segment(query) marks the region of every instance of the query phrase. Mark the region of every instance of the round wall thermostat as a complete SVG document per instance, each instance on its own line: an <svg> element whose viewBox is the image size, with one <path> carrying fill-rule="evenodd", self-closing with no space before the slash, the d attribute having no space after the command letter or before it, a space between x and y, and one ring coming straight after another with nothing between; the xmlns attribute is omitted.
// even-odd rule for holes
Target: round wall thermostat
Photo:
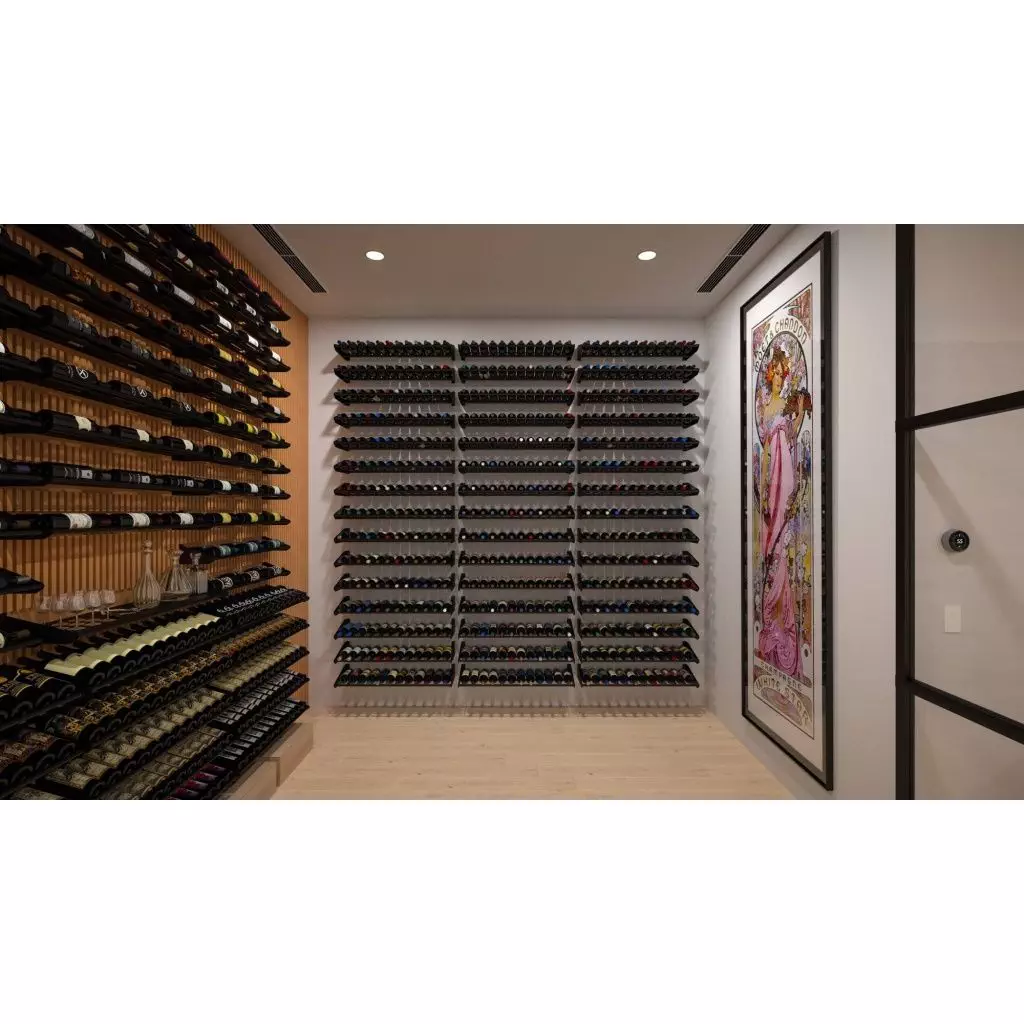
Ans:
<svg viewBox="0 0 1024 1024"><path fill-rule="evenodd" d="M955 553L959 553L964 551L969 547L970 541L969 535L965 531L958 529L954 529L945 532L942 536L942 546L948 551Z"/></svg>

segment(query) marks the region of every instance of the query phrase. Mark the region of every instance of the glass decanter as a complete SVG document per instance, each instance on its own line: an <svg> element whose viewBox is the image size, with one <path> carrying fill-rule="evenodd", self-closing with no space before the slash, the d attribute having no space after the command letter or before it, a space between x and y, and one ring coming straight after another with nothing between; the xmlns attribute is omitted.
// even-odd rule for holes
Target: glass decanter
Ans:
<svg viewBox="0 0 1024 1024"><path fill-rule="evenodd" d="M164 576L163 583L162 600L169 601L175 601L187 599L191 596L191 592L187 570L180 562L180 552L172 550L170 552L171 564Z"/></svg>
<svg viewBox="0 0 1024 1024"><path fill-rule="evenodd" d="M135 585L133 592L136 606L143 609L157 606L161 600L161 587L152 570L152 558L153 546L151 541L146 541L143 548L144 552L144 567L141 575Z"/></svg>

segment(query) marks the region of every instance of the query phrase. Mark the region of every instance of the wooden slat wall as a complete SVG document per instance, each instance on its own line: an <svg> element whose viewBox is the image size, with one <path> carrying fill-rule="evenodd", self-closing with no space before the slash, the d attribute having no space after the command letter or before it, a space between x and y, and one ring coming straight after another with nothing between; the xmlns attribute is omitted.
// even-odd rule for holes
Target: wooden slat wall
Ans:
<svg viewBox="0 0 1024 1024"><path fill-rule="evenodd" d="M141 427L155 436L174 433L198 444L220 444L230 449L272 455L292 470L287 476L267 476L255 471L206 463L178 463L164 456L42 438L0 434L0 456L12 459L85 463L93 466L277 484L291 495L291 500L264 502L257 497L183 497L151 492L64 488L3 488L0 508L15 511L247 511L264 509L284 513L291 525L216 528L206 531L148 531L89 536L75 533L39 541L0 541L0 566L25 573L44 582L48 594L101 587L130 592L142 569L144 541L154 543L154 571L160 579L180 545L216 544L268 536L287 541L292 550L225 559L209 565L209 571L233 571L266 558L292 571L282 583L308 590L308 483L307 318L222 236L208 226L198 226L200 236L215 243L228 258L273 295L292 319L278 324L292 345L279 351L292 371L277 375L292 397L270 399L292 419L289 423L268 425L290 441L291 448L266 452L258 446L193 428L184 428L134 412L21 383L2 383L0 393L7 405L32 410L45 408L85 416L101 424L120 423ZM138 376L115 365L15 330L0 331L8 350L30 358L48 356L92 370L104 379L118 379L145 386L158 396L172 393L170 387ZM3 282L12 296L33 305L45 303L64 310L77 308L10 275ZM7 225L12 236L34 252L51 251L70 264L77 262L71 257ZM259 421L190 394L186 400L198 409L217 409L233 419L243 417L261 427ZM34 606L39 595L5 598L2 610L14 614ZM130 338L132 333L89 313L99 327ZM200 374L212 373L208 368L184 361ZM294 612L305 617L307 608L299 605ZM304 632L292 642L306 644ZM141 343L159 350L153 343L139 337ZM109 289L128 291L109 281ZM294 670L306 671L305 660Z"/></svg>

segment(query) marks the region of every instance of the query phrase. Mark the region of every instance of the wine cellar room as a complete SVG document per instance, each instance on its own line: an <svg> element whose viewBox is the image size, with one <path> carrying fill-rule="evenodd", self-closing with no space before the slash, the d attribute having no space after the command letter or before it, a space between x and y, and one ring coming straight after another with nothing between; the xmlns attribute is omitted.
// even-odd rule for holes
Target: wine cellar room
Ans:
<svg viewBox="0 0 1024 1024"><path fill-rule="evenodd" d="M1006 497L976 463L978 509L950 493L951 460L966 447L1015 458L1013 402L964 413L1020 381L1020 348L1008 325L1010 288L986 282L990 323L970 349L949 299L950 281L1022 248L1019 230L866 225L4 225L0 243L0 797L12 799L677 798L848 798L1021 796L1020 707L998 595L1020 595L991 554L1009 531ZM897 407L908 366L916 366L916 406ZM917 664L906 661L908 634L917 634ZM967 354L972 372L948 384Z"/></svg>

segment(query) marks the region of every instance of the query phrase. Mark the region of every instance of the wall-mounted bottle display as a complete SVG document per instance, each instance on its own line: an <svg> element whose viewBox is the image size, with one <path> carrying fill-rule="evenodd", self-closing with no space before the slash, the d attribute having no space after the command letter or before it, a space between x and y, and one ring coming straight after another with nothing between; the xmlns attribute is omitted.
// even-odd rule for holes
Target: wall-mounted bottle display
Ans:
<svg viewBox="0 0 1024 1024"><path fill-rule="evenodd" d="M371 575L345 572L335 585L344 595L335 612L347 617L336 630L338 661L445 658L454 668L433 686L696 686L695 628L697 581L687 570L699 570L697 530L642 521L631 527L575 523L580 520L700 520L699 510L679 499L699 498L700 438L686 432L700 423L699 414L685 409L698 399L697 378L696 343L669 341L587 342L497 340L460 342L456 359L447 343L339 341L335 375L347 385L334 393L341 405L378 404L377 410L335 413L337 448L347 452L430 449L467 453L465 458L342 458L333 467L346 477L377 476L378 480L342 480L335 493L378 500L348 504L334 513L341 520L370 519L368 525L346 523L335 540L360 546L339 551L336 566L381 569ZM413 668L353 673L348 665L337 678L337 686L425 686ZM449 590L438 603L362 599L356 590ZM454 517L461 521L458 530L408 530L392 520ZM422 645L362 646L362 638L403 639L430 640ZM459 566L457 576L426 576L418 566ZM391 623L359 622L356 615L409 614ZM399 382L444 380L454 388L409 388ZM460 615L454 651L433 641L452 637L454 614ZM569 457L578 448L600 453L586 460ZM651 668L650 661L677 661L671 669ZM374 380L398 384L381 389L365 386ZM510 662L557 662L516 668Z"/></svg>
<svg viewBox="0 0 1024 1024"><path fill-rule="evenodd" d="M230 718L238 722L239 708L225 709L224 693L252 684L269 743L271 719L305 710L301 701L279 708L307 679L286 669L306 651L263 663L219 690L214 677L307 625L280 613L307 595L276 584L291 572L271 559L291 546L266 534L289 525L286 489L259 479L290 472L274 455L291 447L282 425L292 421L273 399L291 397L279 378L291 369L279 350L290 345L275 322L289 317L277 301L190 225L7 225L0 228L0 377L5 386L0 405L0 542L4 546L0 597L15 614L0 614L0 794L24 799L171 796L166 783L193 784L180 773L218 755ZM238 776L223 768L224 787L206 787L215 796ZM143 533L137 542L109 535Z"/></svg>

